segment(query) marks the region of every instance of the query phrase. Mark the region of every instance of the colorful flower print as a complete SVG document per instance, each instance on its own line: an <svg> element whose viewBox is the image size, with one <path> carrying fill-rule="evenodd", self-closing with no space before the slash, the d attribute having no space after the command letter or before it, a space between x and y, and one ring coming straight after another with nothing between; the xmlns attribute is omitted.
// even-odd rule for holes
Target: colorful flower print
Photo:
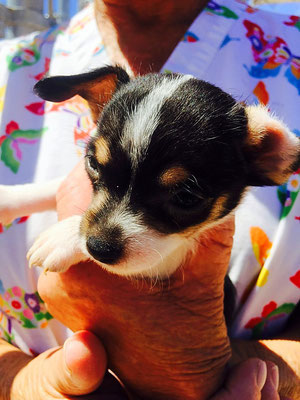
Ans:
<svg viewBox="0 0 300 400"><path fill-rule="evenodd" d="M79 96L75 96L68 100L58 103L52 104L46 102L46 112L63 111L72 114L77 118L76 125L74 129L74 140L76 145L78 146L79 156L82 156L83 152L90 137L96 133L96 126L93 121L91 115L90 110L86 101Z"/></svg>
<svg viewBox="0 0 300 400"><path fill-rule="evenodd" d="M92 54L93 56L97 56L105 50L105 48L103 44L102 43L98 45L97 45L95 49L94 49Z"/></svg>
<svg viewBox="0 0 300 400"><path fill-rule="evenodd" d="M259 81L255 88L254 87L253 93L257 98L260 104L267 105L269 102L269 94L263 81Z"/></svg>
<svg viewBox="0 0 300 400"><path fill-rule="evenodd" d="M244 20L243 23L247 31L246 36L251 42L253 57L257 65L249 67L245 66L250 76L261 79L277 76L283 66L287 67L285 74L285 76L290 83L297 88L299 95L300 93L300 57L293 54L288 45L282 38L267 36L260 26L248 20Z"/></svg>
<svg viewBox="0 0 300 400"><path fill-rule="evenodd" d="M269 337L280 328L290 315L295 307L295 303L285 303L280 306L279 307L275 301L271 301L263 307L262 311L260 316L252 318L246 323L245 328L252 331L251 338L254 339Z"/></svg>
<svg viewBox="0 0 300 400"><path fill-rule="evenodd" d="M286 217L290 212L294 204L299 192L300 186L300 169L299 169L291 175L287 183L278 187L277 194L280 201L283 207L281 215L281 219Z"/></svg>
<svg viewBox="0 0 300 400"><path fill-rule="evenodd" d="M5 314L7 318L18 323L24 328L30 329L35 328L46 328L48 321L53 318L47 311L44 303L37 292L33 293L26 293L21 287L17 286L4 290L2 282L0 281L2 292L0 295L0 311Z"/></svg>
<svg viewBox="0 0 300 400"><path fill-rule="evenodd" d="M187 31L184 35L183 40L181 41L186 42L193 43L199 41L199 39L197 35L190 31Z"/></svg>
<svg viewBox="0 0 300 400"><path fill-rule="evenodd" d="M20 130L18 123L14 121L10 121L6 127L6 134L1 136L0 137L1 159L6 166L10 168L12 172L17 173L19 168L22 157L22 153L20 145L25 144L32 144L36 143L38 139L47 128L43 128L38 130L29 129L31 130Z"/></svg>
<svg viewBox="0 0 300 400"><path fill-rule="evenodd" d="M35 43L28 43L20 42L17 46L12 55L8 55L6 59L8 64L8 68L12 71L13 71L19 68L32 65L39 61L40 57L40 53Z"/></svg>
<svg viewBox="0 0 300 400"><path fill-rule="evenodd" d="M0 113L3 110L5 97L6 88L6 84L4 87L3 85L0 89Z"/></svg>
<svg viewBox="0 0 300 400"><path fill-rule="evenodd" d="M26 216L18 218L15 220L10 224L5 226L0 223L0 234L3 233L11 227L11 226L21 224L27 221L29 217L30 216Z"/></svg>
<svg viewBox="0 0 300 400"><path fill-rule="evenodd" d="M231 37L228 35L226 35L223 41L220 46L220 49L224 47L229 43L233 41L240 41L240 38L232 37Z"/></svg>
<svg viewBox="0 0 300 400"><path fill-rule="evenodd" d="M294 27L298 29L300 32L300 17L298 16L290 16L290 21L288 21L284 22L285 25Z"/></svg>
<svg viewBox="0 0 300 400"><path fill-rule="evenodd" d="M93 20L93 10L91 7L83 18L77 20L69 26L65 33L70 36L71 36L75 34L84 28L87 24Z"/></svg>
<svg viewBox="0 0 300 400"><path fill-rule="evenodd" d="M272 247L272 243L269 239L266 233L259 227L251 227L250 230L250 236L254 254L257 260L261 267L263 267Z"/></svg>
<svg viewBox="0 0 300 400"><path fill-rule="evenodd" d="M4 312L1 311L1 307L0 310L0 338L2 338L9 343L15 345L15 336L13 331L12 320L11 318L7 316Z"/></svg>
<svg viewBox="0 0 300 400"><path fill-rule="evenodd" d="M6 59L8 64L9 71L14 71L20 68L33 65L39 61L41 57L41 50L43 45L47 43L52 43L58 34L62 33L62 29L56 26L51 28L47 31L40 35L35 37L31 40L27 40L19 41L15 46L11 48L10 54L8 54Z"/></svg>
<svg viewBox="0 0 300 400"><path fill-rule="evenodd" d="M39 297L34 293L30 294L25 294L24 299L26 303L33 312L36 313L40 312L40 306Z"/></svg>
<svg viewBox="0 0 300 400"><path fill-rule="evenodd" d="M0 295L5 293L5 290L2 282L0 279ZM0 308L1 306L1 295L0 297Z"/></svg>
<svg viewBox="0 0 300 400"><path fill-rule="evenodd" d="M228 8L224 6L220 6L216 1L212 0L211 0L206 7L205 10L206 11L216 15L231 19L238 19L238 15Z"/></svg>
<svg viewBox="0 0 300 400"><path fill-rule="evenodd" d="M44 70L38 74L32 77L36 80L40 80L48 73L50 65L50 58L46 57L45 56L44 65Z"/></svg>

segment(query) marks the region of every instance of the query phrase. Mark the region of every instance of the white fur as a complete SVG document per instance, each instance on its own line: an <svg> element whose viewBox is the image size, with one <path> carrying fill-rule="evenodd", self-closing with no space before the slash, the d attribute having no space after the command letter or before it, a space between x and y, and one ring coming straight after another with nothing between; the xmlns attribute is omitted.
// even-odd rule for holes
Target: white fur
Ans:
<svg viewBox="0 0 300 400"><path fill-rule="evenodd" d="M193 249L194 241L188 240L179 235L160 235L151 230L145 231L142 233L131 237L127 246L127 250L125 259L114 265L109 265L101 264L103 268L112 273L128 277L132 276L140 278L164 279L168 277L183 264L188 251Z"/></svg>
<svg viewBox="0 0 300 400"><path fill-rule="evenodd" d="M80 235L80 230L81 216L73 216L51 226L41 234L40 234L27 254L27 258L29 262L29 267L36 266L44 267L45 271L62 272L66 271L70 266L76 264L89 258L83 251L83 244Z"/></svg>
<svg viewBox="0 0 300 400"><path fill-rule="evenodd" d="M278 118L274 114L270 114L265 106L261 105L257 105L255 106L247 106L246 109L250 131L255 132L256 137L264 136L268 130L273 130L281 132L280 139L280 149L278 146L278 151L282 157L282 162L277 168L283 171L289 168L291 164L295 161L299 151L299 140L297 136L289 130L289 128Z"/></svg>
<svg viewBox="0 0 300 400"><path fill-rule="evenodd" d="M166 99L171 97L176 90L184 83L193 78L191 75L184 75L172 80L165 78L161 84L153 89L138 105L136 109L126 122L124 128L124 132L121 143L124 148L132 158L133 164L135 167L141 161L149 145L152 135L159 123L160 111Z"/></svg>
<svg viewBox="0 0 300 400"><path fill-rule="evenodd" d="M129 206L130 195L130 191L123 198L110 215L105 218L105 228L117 226L122 230L122 239L126 242L125 255L118 264L111 265L107 265L94 260L104 268L110 272L120 275L127 276L134 276L156 278L164 278L172 274L184 260L185 256L193 241L186 239L177 234L169 235L162 235L144 225L140 214L132 212ZM83 252L90 256L85 244L87 238L83 238L84 247Z"/></svg>

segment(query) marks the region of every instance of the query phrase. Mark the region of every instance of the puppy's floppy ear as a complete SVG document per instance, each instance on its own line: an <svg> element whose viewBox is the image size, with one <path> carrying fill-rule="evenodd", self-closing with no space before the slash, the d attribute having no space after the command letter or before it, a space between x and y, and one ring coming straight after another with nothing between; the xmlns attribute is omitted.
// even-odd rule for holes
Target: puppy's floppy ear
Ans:
<svg viewBox="0 0 300 400"><path fill-rule="evenodd" d="M97 121L102 110L105 105L111 98L113 94L121 84L128 83L130 79L125 70L119 67L108 66L93 71L77 75L69 76L54 76L40 80L34 87L34 92L43 99L53 102L60 102L69 99L77 94L87 100L95 122Z"/></svg>
<svg viewBox="0 0 300 400"><path fill-rule="evenodd" d="M268 112L266 108L262 106L247 106L245 109L248 119L248 133L245 144L244 153L248 167L248 172L247 185L255 186L274 185L279 185L284 183L288 178L290 174L296 170L300 165L300 139L294 134L279 120Z"/></svg>

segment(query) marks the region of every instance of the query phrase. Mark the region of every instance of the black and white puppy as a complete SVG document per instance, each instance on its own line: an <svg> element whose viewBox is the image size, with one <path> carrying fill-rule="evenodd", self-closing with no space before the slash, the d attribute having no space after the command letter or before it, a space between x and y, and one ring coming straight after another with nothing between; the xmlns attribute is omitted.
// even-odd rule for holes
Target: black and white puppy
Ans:
<svg viewBox="0 0 300 400"><path fill-rule="evenodd" d="M215 86L187 75L169 74L151 74L131 80L125 71L118 67L106 67L92 72L74 76L59 76L47 78L37 83L35 90L40 97L48 101L59 102L78 94L87 100L98 127L97 135L88 144L86 154L86 169L93 186L94 194L92 203L83 216L74 216L58 223L40 235L28 254L30 264L42 266L48 270L62 272L71 265L89 258L93 259L110 272L125 276L164 278L173 273L183 262L188 252L193 250L200 233L219 223L236 208L247 186L278 185L284 183L292 172L300 165L300 141L283 123L268 113L267 109L261 106L246 106L235 101L231 96ZM43 192L35 185L30 185L24 190L23 197L31 207L38 205ZM44 202L54 195L58 184L53 184L52 189ZM24 208L19 204L18 212L11 213L24 215Z"/></svg>

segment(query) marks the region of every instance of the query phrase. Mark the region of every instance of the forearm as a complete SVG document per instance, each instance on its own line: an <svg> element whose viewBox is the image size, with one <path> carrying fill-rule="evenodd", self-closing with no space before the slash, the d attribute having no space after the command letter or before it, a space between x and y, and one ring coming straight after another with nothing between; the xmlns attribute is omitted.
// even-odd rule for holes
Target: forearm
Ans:
<svg viewBox="0 0 300 400"><path fill-rule="evenodd" d="M32 358L28 355L22 352L22 351L1 339L0 340L0 400L12 400L10 394L12 385L14 378L18 373Z"/></svg>

